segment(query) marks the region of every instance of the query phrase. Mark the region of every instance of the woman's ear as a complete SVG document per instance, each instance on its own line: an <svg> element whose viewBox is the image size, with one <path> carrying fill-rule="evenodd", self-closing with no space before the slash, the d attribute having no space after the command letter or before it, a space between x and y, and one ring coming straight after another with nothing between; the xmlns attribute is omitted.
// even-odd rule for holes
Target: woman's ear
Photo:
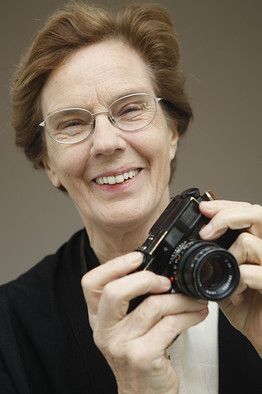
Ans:
<svg viewBox="0 0 262 394"><path fill-rule="evenodd" d="M178 143L179 137L177 129L177 126L174 122L174 124L169 126L170 132L170 145L169 149L170 155L170 160L171 162L174 158L176 154Z"/></svg>
<svg viewBox="0 0 262 394"><path fill-rule="evenodd" d="M51 164L50 163L48 158L46 158L43 160L43 164L49 179L56 188L58 188L62 186L62 184L55 170Z"/></svg>

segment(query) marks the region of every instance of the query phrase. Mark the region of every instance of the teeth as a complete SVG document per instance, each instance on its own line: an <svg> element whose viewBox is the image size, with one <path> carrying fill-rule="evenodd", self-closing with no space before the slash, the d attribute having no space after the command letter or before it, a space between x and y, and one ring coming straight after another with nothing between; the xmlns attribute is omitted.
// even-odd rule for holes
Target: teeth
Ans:
<svg viewBox="0 0 262 394"><path fill-rule="evenodd" d="M139 172L139 170L131 170L131 171L120 174L115 176L103 177L96 178L95 181L96 183L101 185L106 184L108 184L113 185L117 183L121 183L128 179L130 179L136 176Z"/></svg>
<svg viewBox="0 0 262 394"><path fill-rule="evenodd" d="M124 182L125 178L124 179L124 175L118 175L114 178L116 178L116 183L119 183Z"/></svg>
<svg viewBox="0 0 262 394"><path fill-rule="evenodd" d="M116 182L115 181L115 177L114 176L110 176L109 178L108 176L108 183L111 184L115 184Z"/></svg>

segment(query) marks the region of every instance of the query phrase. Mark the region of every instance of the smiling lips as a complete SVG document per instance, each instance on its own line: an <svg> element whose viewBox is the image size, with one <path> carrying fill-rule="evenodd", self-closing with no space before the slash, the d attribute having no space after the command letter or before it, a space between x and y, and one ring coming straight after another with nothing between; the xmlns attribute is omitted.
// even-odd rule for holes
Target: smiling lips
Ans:
<svg viewBox="0 0 262 394"><path fill-rule="evenodd" d="M95 179L95 182L100 185L108 184L111 185L118 184L123 182L136 176L140 171L140 169L136 169L117 175L113 176L109 176L99 177Z"/></svg>

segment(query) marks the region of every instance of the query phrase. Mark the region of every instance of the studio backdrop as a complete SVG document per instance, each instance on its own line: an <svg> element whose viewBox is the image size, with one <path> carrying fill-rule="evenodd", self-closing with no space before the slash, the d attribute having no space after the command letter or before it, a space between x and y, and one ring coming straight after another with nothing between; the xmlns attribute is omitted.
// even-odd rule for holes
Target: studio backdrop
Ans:
<svg viewBox="0 0 262 394"><path fill-rule="evenodd" d="M181 64L187 78L187 89L194 111L194 119L186 136L181 140L177 157L177 167L171 188L173 196L190 187L197 186L203 191L210 188L222 199L242 200L262 204L262 71L262 2L258 0L170 0L157 1L166 7L171 13L180 41L182 53ZM36 171L15 146L14 133L9 124L11 109L9 95L9 84L15 66L48 15L65 2L61 0L15 0L3 2L1 9L1 50L0 141L1 201L0 232L0 284L11 280L32 266L48 254L52 253L78 229L82 228L82 224L70 199L54 188L50 183L44 171ZM125 3L120 1L105 1L98 2L108 6Z"/></svg>

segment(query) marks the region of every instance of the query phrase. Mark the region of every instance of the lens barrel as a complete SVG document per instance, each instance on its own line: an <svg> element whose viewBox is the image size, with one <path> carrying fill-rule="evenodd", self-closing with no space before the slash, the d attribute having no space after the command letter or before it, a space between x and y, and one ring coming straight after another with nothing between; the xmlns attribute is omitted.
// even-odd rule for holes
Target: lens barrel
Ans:
<svg viewBox="0 0 262 394"><path fill-rule="evenodd" d="M232 254L225 249L213 242L195 241L189 241L183 248L183 252L173 260L172 266L173 276L175 280L175 284L182 293L198 298L215 301L220 301L230 296L235 290L239 282L239 270L237 261Z"/></svg>

